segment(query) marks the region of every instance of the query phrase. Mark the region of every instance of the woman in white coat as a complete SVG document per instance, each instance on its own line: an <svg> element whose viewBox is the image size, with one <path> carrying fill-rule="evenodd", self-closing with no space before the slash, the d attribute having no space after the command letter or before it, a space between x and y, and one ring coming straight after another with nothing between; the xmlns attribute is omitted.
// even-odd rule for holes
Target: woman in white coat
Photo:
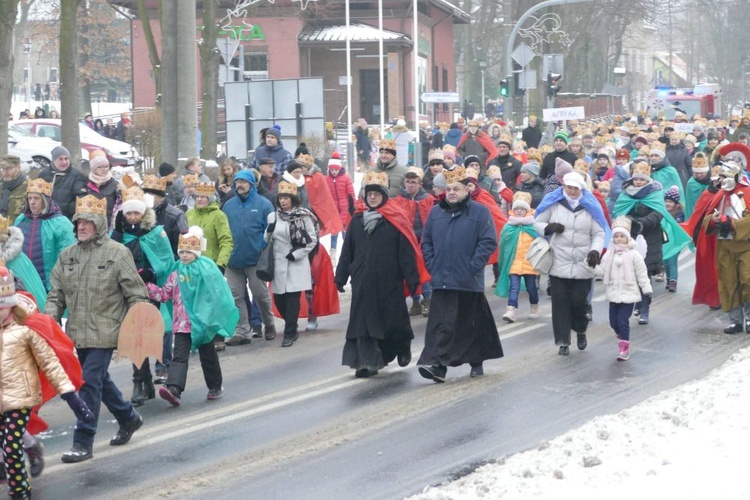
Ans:
<svg viewBox="0 0 750 500"><path fill-rule="evenodd" d="M290 347L298 337L298 322L301 292L312 289L310 263L307 255L316 247L318 240L315 214L301 206L296 185L282 180L278 185L277 210L268 215L268 225L265 238L268 243L273 239L274 269L274 276L271 286L275 305L285 322L283 347Z"/></svg>
<svg viewBox="0 0 750 500"><path fill-rule="evenodd" d="M609 228L600 204L587 187L579 173L571 172L564 176L562 186L547 194L536 210L534 227L537 234L550 237L550 243L554 256L550 277L552 308L552 319L555 342L559 347L558 355L568 355L572 329L577 332L577 348L583 351L587 345L586 332L588 321L586 314L588 305L587 299L594 274L593 269L599 262L605 242L608 238Z"/></svg>

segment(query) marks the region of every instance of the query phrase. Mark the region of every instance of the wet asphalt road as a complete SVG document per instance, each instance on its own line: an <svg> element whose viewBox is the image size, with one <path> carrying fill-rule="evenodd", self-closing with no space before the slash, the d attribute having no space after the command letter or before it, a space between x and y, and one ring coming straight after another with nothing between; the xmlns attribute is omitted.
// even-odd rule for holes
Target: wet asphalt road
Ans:
<svg viewBox="0 0 750 500"><path fill-rule="evenodd" d="M485 362L485 378L469 379L469 366L449 369L446 384L435 384L420 377L413 362L408 368L388 367L372 380L354 379L352 370L339 365L347 315L321 319L319 332L302 335L293 348L280 349L281 338L228 349L220 355L224 377L225 395L220 401L208 402L197 356L193 356L182 408L173 408L157 397L140 409L146 423L127 446L113 448L107 444L117 427L105 409L92 460L74 465L60 463L60 454L71 446L73 415L59 399L45 406L42 413L52 428L43 437L48 454L45 474L32 481L35 499L124 498L395 499L419 492L424 486L450 480L489 460L533 447L598 415L617 412L664 390L702 376L727 360L732 353L750 343L750 335L723 335L723 316L704 306L689 306L693 280L692 254L682 255L679 293L669 294L656 282L651 325L638 327L632 319L632 358L626 363L616 363L617 342L607 323L607 308L601 283L595 285L594 320L589 329L589 346L583 353L573 348L568 358L558 356L552 338L548 297L541 297L541 319L526 320L527 302L523 296L517 322L509 326L501 321L506 301L489 295L503 341L505 358ZM130 366L126 359L111 368L117 385L130 395ZM416 339L412 347L415 360L422 348L426 318L413 320ZM341 311L349 311L345 295Z"/></svg>

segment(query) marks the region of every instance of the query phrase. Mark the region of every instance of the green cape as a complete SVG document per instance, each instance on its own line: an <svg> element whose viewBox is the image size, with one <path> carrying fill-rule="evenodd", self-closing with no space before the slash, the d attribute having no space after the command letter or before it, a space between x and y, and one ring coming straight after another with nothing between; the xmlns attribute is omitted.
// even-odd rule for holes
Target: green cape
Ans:
<svg viewBox="0 0 750 500"><path fill-rule="evenodd" d="M76 240L73 226L70 220L61 215L58 216L41 219L41 236L43 265L45 277L45 281L44 285L46 290L50 289L49 281L53 268L62 250L76 243ZM18 227L27 218L24 214L20 214L13 225Z"/></svg>
<svg viewBox="0 0 750 500"><path fill-rule="evenodd" d="M27 292L31 293L36 300L39 311L44 311L46 303L47 293L39 275L31 261L24 253L19 253L19 255L9 262L6 263L7 268L11 270L16 278L20 280Z"/></svg>
<svg viewBox="0 0 750 500"><path fill-rule="evenodd" d="M692 176L688 181L685 196L684 211L686 220L689 219L693 212L697 201L701 194L707 189L708 185L697 181Z"/></svg>
<svg viewBox="0 0 750 500"><path fill-rule="evenodd" d="M509 293L509 273L514 260L521 231L527 234L534 238L538 237L532 225L517 225L505 224L501 232L499 244L500 252L497 260L501 264L499 280L494 293L501 297L508 297ZM525 284L522 280L522 290Z"/></svg>
<svg viewBox="0 0 750 500"><path fill-rule="evenodd" d="M180 261L176 263L177 276L181 294L191 322L191 332L192 348L196 350L199 346L212 342L214 335L220 335L226 337L232 336L239 319L239 312L235 306L234 298L222 274L214 262L209 258L202 256L187 266Z"/></svg>
<svg viewBox="0 0 750 500"><path fill-rule="evenodd" d="M664 190L657 190L640 199L635 199L629 196L624 190L620 195L616 201L612 218L628 214L638 202L658 212L662 215L661 226L667 237L667 242L663 243L662 248L662 259L666 260L673 256L678 255L682 249L688 246L691 242L691 238L674 219L674 218L666 209L663 196Z"/></svg>
<svg viewBox="0 0 750 500"><path fill-rule="evenodd" d="M142 249L156 274L157 286L162 287L166 281L175 264L174 256L170 242L162 226L156 226L146 234L138 238ZM166 332L172 331L172 303L160 303L160 312L163 318ZM128 244L137 237L129 233L123 233L123 244Z"/></svg>
<svg viewBox="0 0 750 500"><path fill-rule="evenodd" d="M677 186L680 193L680 198L684 200L684 188L678 172L675 167L669 165L652 172L652 179L659 182L663 187L665 193L672 185Z"/></svg>

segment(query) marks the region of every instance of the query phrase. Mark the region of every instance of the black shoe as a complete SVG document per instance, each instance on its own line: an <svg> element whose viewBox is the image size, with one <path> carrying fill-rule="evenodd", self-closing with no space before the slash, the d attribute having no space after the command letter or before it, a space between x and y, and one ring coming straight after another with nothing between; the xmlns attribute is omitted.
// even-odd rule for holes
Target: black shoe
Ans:
<svg viewBox="0 0 750 500"><path fill-rule="evenodd" d="M447 371L447 367L437 365L428 367L422 366L419 367L419 371L420 375L427 379L432 380L437 383L441 383L445 382L445 378Z"/></svg>
<svg viewBox="0 0 750 500"><path fill-rule="evenodd" d="M214 341L214 347L216 352L221 352L225 351L227 343L222 339Z"/></svg>
<svg viewBox="0 0 750 500"><path fill-rule="evenodd" d="M71 449L62 455L62 461L66 463L76 463L84 461L93 458L93 454L91 449L84 446L78 443L74 443Z"/></svg>
<svg viewBox="0 0 750 500"><path fill-rule="evenodd" d="M364 369L359 369L355 371L355 377L358 378L368 378L377 375L378 371L376 370L372 370L368 368L362 368Z"/></svg>
<svg viewBox="0 0 750 500"><path fill-rule="evenodd" d="M264 337L266 341L268 341L273 340L276 336L276 330L274 325L270 325L272 326L266 326L264 329Z"/></svg>
<svg viewBox="0 0 750 500"><path fill-rule="evenodd" d="M401 367L405 367L409 365L412 359L412 355L410 350L406 350L408 351L398 354L397 358L398 364Z"/></svg>
<svg viewBox="0 0 750 500"><path fill-rule="evenodd" d="M29 458L30 464L30 473L33 479L40 476L45 466L44 455L44 447L39 439L37 439L35 445L24 450ZM4 472L4 467L2 467L2 468Z"/></svg>
<svg viewBox="0 0 750 500"><path fill-rule="evenodd" d="M236 334L229 339L224 343L228 346L239 346L249 344L251 343L251 338L248 336Z"/></svg>
<svg viewBox="0 0 750 500"><path fill-rule="evenodd" d="M144 388L144 380L133 380L134 385L131 400L130 400L133 406L139 407L143 405L146 399L146 394Z"/></svg>
<svg viewBox="0 0 750 500"><path fill-rule="evenodd" d="M743 327L741 323L736 322L732 322L723 330L725 334L733 334L740 333L743 331Z"/></svg>
<svg viewBox="0 0 750 500"><path fill-rule="evenodd" d="M569 354L569 346L567 345L560 345L559 347L558 354L564 356L568 356Z"/></svg>
<svg viewBox="0 0 750 500"><path fill-rule="evenodd" d="M291 336L285 335L282 342L281 346L283 347L287 347L292 346L294 342L298 339L298 332L295 332L293 336Z"/></svg>
<svg viewBox="0 0 750 500"><path fill-rule="evenodd" d="M154 383L152 379L147 379L143 381L143 387L145 396L147 400L154 399L156 395Z"/></svg>
<svg viewBox="0 0 750 500"><path fill-rule="evenodd" d="M254 338L263 338L262 326L256 325L251 327L251 333L252 331L251 337Z"/></svg>
<svg viewBox="0 0 750 500"><path fill-rule="evenodd" d="M110 445L115 446L123 445L129 442L134 432L141 428L143 424L143 419L140 414L136 413L136 418L121 426L116 434L110 441Z"/></svg>
<svg viewBox="0 0 750 500"><path fill-rule="evenodd" d="M577 334L577 348L582 351L586 349L587 345L587 340L585 332L584 334Z"/></svg>
<svg viewBox="0 0 750 500"><path fill-rule="evenodd" d="M159 391L159 396L163 399L168 402L175 407L179 407L181 403L179 390L174 386L162 386Z"/></svg>
<svg viewBox="0 0 750 500"><path fill-rule="evenodd" d="M210 389L207 394L207 400L215 400L220 399L223 393L223 388L219 387L221 388L214 389Z"/></svg>
<svg viewBox="0 0 750 500"><path fill-rule="evenodd" d="M471 366L470 376L471 378L475 378L480 377L484 375L483 368L482 364L480 363Z"/></svg>

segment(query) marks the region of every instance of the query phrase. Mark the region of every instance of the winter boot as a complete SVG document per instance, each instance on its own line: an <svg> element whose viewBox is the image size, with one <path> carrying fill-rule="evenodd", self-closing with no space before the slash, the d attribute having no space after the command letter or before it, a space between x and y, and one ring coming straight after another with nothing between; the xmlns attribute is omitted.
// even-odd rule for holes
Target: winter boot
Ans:
<svg viewBox="0 0 750 500"><path fill-rule="evenodd" d="M528 316L529 319L537 319L539 316L539 308L538 304L531 304L530 309Z"/></svg>
<svg viewBox="0 0 750 500"><path fill-rule="evenodd" d="M652 301L652 297L648 295L643 296L640 311L640 316L638 321L639 325L645 325L649 323L649 314L650 306Z"/></svg>
<svg viewBox="0 0 750 500"><path fill-rule="evenodd" d="M655 281L658 282L664 282L665 280L665 274L666 273L662 272L656 275L655 276Z"/></svg>
<svg viewBox="0 0 750 500"><path fill-rule="evenodd" d="M307 324L306 327L306 331L313 331L317 330L318 326L317 317L314 315L310 314L308 318Z"/></svg>
<svg viewBox="0 0 750 500"><path fill-rule="evenodd" d="M578 333L577 336L577 348L582 351L586 349L587 345L587 338L585 333Z"/></svg>
<svg viewBox="0 0 750 500"><path fill-rule="evenodd" d="M667 283L666 288L668 291L673 293L676 292L677 282L677 280L671 279L666 281L668 282Z"/></svg>
<svg viewBox="0 0 750 500"><path fill-rule="evenodd" d="M618 361L625 361L629 359L629 341L625 340L621 340L618 342L619 348L619 352L617 358Z"/></svg>
<svg viewBox="0 0 750 500"><path fill-rule="evenodd" d="M144 394L147 400L150 399L154 399L156 395L155 387L152 378L145 378L143 381L143 388Z"/></svg>
<svg viewBox="0 0 750 500"><path fill-rule="evenodd" d="M428 317L429 315L430 309L431 299L425 298L422 301L422 316L424 317Z"/></svg>
<svg viewBox="0 0 750 500"><path fill-rule="evenodd" d="M30 473L33 478L40 476L44 468L45 463L44 458L44 447L39 439L37 439L34 445L28 448L23 448L29 458L30 462Z"/></svg>
<svg viewBox="0 0 750 500"><path fill-rule="evenodd" d="M418 298L414 298L416 299L413 299L412 305L409 311L409 315L412 316L418 316L422 315L423 309L422 311L422 306Z"/></svg>
<svg viewBox="0 0 750 500"><path fill-rule="evenodd" d="M146 400L146 394L144 388L144 381L141 379L133 379L134 386L131 399L132 404L137 407L142 406Z"/></svg>
<svg viewBox="0 0 750 500"><path fill-rule="evenodd" d="M506 312L502 317L503 320L509 323L514 323L516 319L516 307L512 306L507 306L507 310Z"/></svg>

